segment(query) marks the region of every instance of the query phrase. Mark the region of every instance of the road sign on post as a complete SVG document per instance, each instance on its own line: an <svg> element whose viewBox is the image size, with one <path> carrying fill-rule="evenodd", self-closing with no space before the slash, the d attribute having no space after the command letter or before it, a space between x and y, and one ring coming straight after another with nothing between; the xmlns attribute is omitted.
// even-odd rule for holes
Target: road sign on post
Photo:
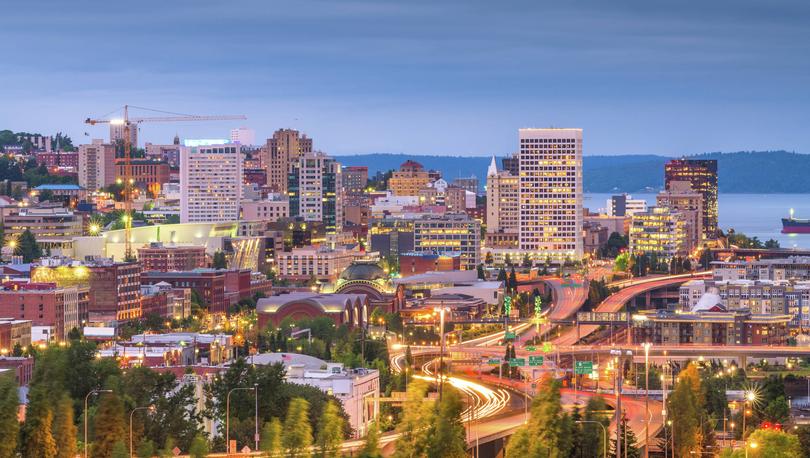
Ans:
<svg viewBox="0 0 810 458"><path fill-rule="evenodd" d="M542 311L542 300L540 296L535 296L534 301L534 311L536 315L540 315Z"/></svg>
<svg viewBox="0 0 810 458"><path fill-rule="evenodd" d="M504 312L505 316L509 316L511 313L512 300L511 296L506 296L504 299Z"/></svg>
<svg viewBox="0 0 810 458"><path fill-rule="evenodd" d="M544 363L544 356L529 356L528 361L529 359L529 366L542 366Z"/></svg>
<svg viewBox="0 0 810 458"><path fill-rule="evenodd" d="M526 346L525 349L530 352L535 352L537 350L535 346Z"/></svg>
<svg viewBox="0 0 810 458"><path fill-rule="evenodd" d="M492 358L487 361L487 364L491 365L496 366L500 365L501 362L499 358Z"/></svg>
<svg viewBox="0 0 810 458"><path fill-rule="evenodd" d="M518 367L525 366L526 362L524 358L511 358L509 362L510 367Z"/></svg>
<svg viewBox="0 0 810 458"><path fill-rule="evenodd" d="M516 337L516 336L515 332L509 331L508 330L505 334L505 339L515 339Z"/></svg>
<svg viewBox="0 0 810 458"><path fill-rule="evenodd" d="M576 361L575 366L575 375L582 375L591 374L593 371L593 361Z"/></svg>

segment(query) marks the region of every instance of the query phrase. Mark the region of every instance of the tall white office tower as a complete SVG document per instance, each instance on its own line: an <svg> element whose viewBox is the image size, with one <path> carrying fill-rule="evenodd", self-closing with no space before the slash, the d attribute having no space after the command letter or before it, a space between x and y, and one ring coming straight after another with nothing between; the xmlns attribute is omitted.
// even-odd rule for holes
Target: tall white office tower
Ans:
<svg viewBox="0 0 810 458"><path fill-rule="evenodd" d="M181 222L211 222L234 221L239 220L240 202L242 187L242 154L239 144L222 144L216 145L185 147L181 148L181 173L180 177L181 191Z"/></svg>
<svg viewBox="0 0 810 458"><path fill-rule="evenodd" d="M569 259L574 260L581 259L583 254L582 219L583 184L582 179L582 130L573 128L525 128L519 130L520 148L519 152L520 212L519 245L521 251L529 253L534 259L541 260L548 257L559 260Z"/></svg>
<svg viewBox="0 0 810 458"><path fill-rule="evenodd" d="M244 127L233 129L230 132L230 139L232 143L239 143L244 146L248 146L255 145L256 139L256 135L254 130Z"/></svg>

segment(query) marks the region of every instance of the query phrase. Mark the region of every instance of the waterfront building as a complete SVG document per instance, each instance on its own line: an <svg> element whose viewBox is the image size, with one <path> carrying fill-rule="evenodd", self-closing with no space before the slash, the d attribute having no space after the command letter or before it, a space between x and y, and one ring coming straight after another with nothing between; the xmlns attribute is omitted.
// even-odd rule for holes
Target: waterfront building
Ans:
<svg viewBox="0 0 810 458"><path fill-rule="evenodd" d="M703 196L703 231L706 238L712 239L716 238L718 229L718 173L717 160L673 159L665 164L665 189L669 190L672 183L685 181L690 183L692 190L699 193Z"/></svg>
<svg viewBox="0 0 810 458"><path fill-rule="evenodd" d="M628 194L613 195L607 200L606 207L606 214L609 216L621 217L630 216L638 212L642 212L647 211L647 202L643 199L634 199Z"/></svg>
<svg viewBox="0 0 810 458"><path fill-rule="evenodd" d="M551 128L547 129L527 128L519 131L520 146L519 161L519 243L520 249L536 259L555 258L559 260L570 259L581 259L583 254L582 225L582 129Z"/></svg>
<svg viewBox="0 0 810 458"><path fill-rule="evenodd" d="M666 207L650 207L648 211L636 213L632 217L629 237L631 254L645 254L657 256L661 259L668 259L674 257L686 257L689 253L686 226L686 221L683 215Z"/></svg>
<svg viewBox="0 0 810 458"><path fill-rule="evenodd" d="M662 207L666 207L683 215L685 220L685 228L687 235L687 251L691 253L695 250L701 248L701 242L705 236L703 229L703 196L699 193L693 191L689 182L672 181L667 189L659 193L656 198L657 206Z"/></svg>

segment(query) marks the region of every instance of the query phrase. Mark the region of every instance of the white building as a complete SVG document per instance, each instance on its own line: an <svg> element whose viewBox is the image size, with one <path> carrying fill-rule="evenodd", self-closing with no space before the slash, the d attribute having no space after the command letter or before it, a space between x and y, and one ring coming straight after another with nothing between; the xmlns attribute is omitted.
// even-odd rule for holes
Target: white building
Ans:
<svg viewBox="0 0 810 458"><path fill-rule="evenodd" d="M606 207L605 211L608 216L631 216L636 213L647 211L647 202L643 199L633 199L631 195L627 194L622 194L618 195L612 196L606 201Z"/></svg>
<svg viewBox="0 0 810 458"><path fill-rule="evenodd" d="M239 219L242 184L242 156L239 144L219 144L220 145L184 147L181 152L181 169L180 173L181 195L181 222L215 222L234 221Z"/></svg>
<svg viewBox="0 0 810 458"><path fill-rule="evenodd" d="M242 219L248 221L268 221L273 222L289 216L289 202L286 197L279 194L270 194L266 200L246 201L242 201Z"/></svg>
<svg viewBox="0 0 810 458"><path fill-rule="evenodd" d="M583 256L582 217L583 186L582 179L582 130L575 128L525 128L519 130L520 147L519 156L519 191L520 213L519 243L520 249L536 259L544 259L548 256L558 259L579 259Z"/></svg>
<svg viewBox="0 0 810 458"><path fill-rule="evenodd" d="M487 232L494 233L518 233L519 225L519 178L512 175L507 171L498 171L494 156L487 172L486 200L487 206Z"/></svg>
<svg viewBox="0 0 810 458"><path fill-rule="evenodd" d="M301 217L306 221L323 221L327 234L341 233L343 226L343 198L342 171L340 163L322 152L309 152L301 154L296 163L291 164L288 179L289 213L292 217Z"/></svg>
<svg viewBox="0 0 810 458"><path fill-rule="evenodd" d="M230 132L230 139L232 143L238 143L242 145L255 145L256 135L254 130L244 127L233 129Z"/></svg>
<svg viewBox="0 0 810 458"><path fill-rule="evenodd" d="M380 397L379 371L365 368L347 369L340 363L327 362L307 355L288 353L265 353L251 357L251 363L262 365L281 363L286 367L286 381L295 384L312 386L337 398L341 403L345 412L349 417L349 423L356 437L364 437L371 422L376 420L379 414L379 402L375 399Z"/></svg>

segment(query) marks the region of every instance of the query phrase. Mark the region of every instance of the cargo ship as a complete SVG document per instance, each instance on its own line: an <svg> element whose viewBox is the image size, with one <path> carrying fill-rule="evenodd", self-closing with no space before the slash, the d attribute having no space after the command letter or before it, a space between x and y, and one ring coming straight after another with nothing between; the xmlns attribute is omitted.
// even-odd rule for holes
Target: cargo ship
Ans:
<svg viewBox="0 0 810 458"><path fill-rule="evenodd" d="M793 208L790 211L790 216L787 218L782 218L782 222L783 226L782 233L789 234L810 233L810 219L798 219L793 216Z"/></svg>

